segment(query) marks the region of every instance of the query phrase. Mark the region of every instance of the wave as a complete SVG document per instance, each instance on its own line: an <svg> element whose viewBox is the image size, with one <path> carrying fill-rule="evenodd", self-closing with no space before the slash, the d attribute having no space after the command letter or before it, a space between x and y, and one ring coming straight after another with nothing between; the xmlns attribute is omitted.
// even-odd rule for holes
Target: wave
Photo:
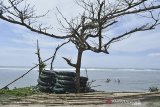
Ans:
<svg viewBox="0 0 160 107"><path fill-rule="evenodd" d="M144 72L144 71L149 72L153 72L156 71L154 72L160 71L160 69L147 69L149 68L145 69L135 69L137 68L133 69L135 68L127 69L129 68L125 68L123 69L119 69L117 70L125 71L138 72Z"/></svg>
<svg viewBox="0 0 160 107"><path fill-rule="evenodd" d="M3 67L1 68L0 66L0 70L7 70L20 71L24 70L23 71L25 70L29 70L31 68L25 68L13 67L14 68L8 67ZM39 70L35 68L34 70Z"/></svg>
<svg viewBox="0 0 160 107"><path fill-rule="evenodd" d="M87 68L81 68L82 71L87 71L85 70L90 71L114 71L112 72L117 71L121 71L136 72L145 72L143 71L152 72L160 72L160 69L147 69L149 68L144 69L130 68L91 68L85 69ZM13 70L19 71L23 71L21 70L25 71L24 70L26 71L30 69L32 67L14 67L8 66L10 67L5 66L7 67L1 66L0 65L0 70L12 70L15 71ZM53 70L58 71L75 71L75 69L73 68L56 68ZM36 70L38 70L38 68L33 69ZM46 70L49 70L49 68L46 68Z"/></svg>
<svg viewBox="0 0 160 107"><path fill-rule="evenodd" d="M89 71L114 71L112 72L117 71L122 71L135 72L145 72L143 71L151 72L155 72L160 71L160 69L147 69L149 68L144 69L130 68L90 68L86 70ZM80 70L84 70L86 69L82 69Z"/></svg>

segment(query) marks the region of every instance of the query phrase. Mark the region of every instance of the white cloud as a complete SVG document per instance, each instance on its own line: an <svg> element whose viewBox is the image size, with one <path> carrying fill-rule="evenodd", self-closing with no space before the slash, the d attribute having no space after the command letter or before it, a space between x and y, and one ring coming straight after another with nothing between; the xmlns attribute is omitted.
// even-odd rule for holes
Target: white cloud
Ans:
<svg viewBox="0 0 160 107"><path fill-rule="evenodd" d="M12 31L15 33L15 38L10 39L11 42L18 44L33 46L36 46L37 39L38 40L41 47L55 47L60 44L61 44L62 41L59 40L59 41L52 38L48 37L44 35L40 35L35 33L28 32L25 30L21 29L17 29L17 27L13 27Z"/></svg>
<svg viewBox="0 0 160 107"><path fill-rule="evenodd" d="M135 34L134 34L130 37L125 40L112 44L111 48L110 49L110 50L117 51L133 52L139 52L148 50L153 49L159 49L160 47L160 39L159 32L158 30L154 31L153 30L151 31L143 32Z"/></svg>
<svg viewBox="0 0 160 107"><path fill-rule="evenodd" d="M152 53L148 54L148 56L155 57L160 57L160 53Z"/></svg>
<svg viewBox="0 0 160 107"><path fill-rule="evenodd" d="M21 39L12 39L11 41L16 43L25 45L26 44L27 45L36 46L37 39L39 41L39 45L42 47L54 47L58 45L59 43L60 42L56 42L45 39L45 37L42 37L35 35L28 34L30 35L25 34L24 36L23 34Z"/></svg>
<svg viewBox="0 0 160 107"><path fill-rule="evenodd" d="M77 4L73 1L75 0L47 0L47 2L43 0L28 0L29 3L31 3L31 5L35 5L36 11L36 13L40 15L46 13L49 9L50 11L45 17L40 19L40 22L44 23L48 25L51 25L53 28L54 29L49 31L52 33L57 34L65 34L61 32L58 32L60 31L56 28L61 28L61 27L57 20L56 16L57 14L58 18L59 18L63 19L62 18L58 12L56 8L57 6L58 8L64 16L65 17L68 19L70 19L76 16L80 13L82 9L76 5ZM65 25L67 25L66 22Z"/></svg>

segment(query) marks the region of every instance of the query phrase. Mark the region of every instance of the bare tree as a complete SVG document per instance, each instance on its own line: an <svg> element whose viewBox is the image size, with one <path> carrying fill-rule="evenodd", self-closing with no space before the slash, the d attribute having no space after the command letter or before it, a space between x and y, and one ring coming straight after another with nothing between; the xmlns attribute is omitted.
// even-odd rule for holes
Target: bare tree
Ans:
<svg viewBox="0 0 160 107"><path fill-rule="evenodd" d="M64 25L60 19L58 19L58 20L64 29L68 31L68 34L61 36L48 33L47 30L50 27L42 27L42 23L37 27L34 26L37 19L46 15L36 16L35 13L34 7L32 7L28 4L25 3L25 5L23 9L18 8L19 4L25 0L8 0L8 1L10 5L8 6L4 5L3 1L0 2L0 17L1 19L12 23L17 24L24 26L34 32L35 32L48 36L55 38L62 39L68 38L76 47L78 52L77 59L77 60L74 64L70 59L63 57L69 65L75 68L76 70L76 84L77 90L79 93L80 81L80 73L81 63L83 52L88 50L93 52L109 54L108 50L111 44L122 40L126 38L132 34L137 32L150 30L155 29L156 26L160 24L160 4L159 0L76 0L77 4L83 8L83 13L78 16L74 18L70 21L57 9L59 13L66 22L68 25L68 27L64 26ZM109 29L114 29L114 25L120 26L120 20L121 18L130 16L131 15L135 15L142 16L139 18L144 18L146 21L141 25L138 23L136 21L137 25L130 29L120 34L108 36L106 33Z"/></svg>
<svg viewBox="0 0 160 107"><path fill-rule="evenodd" d="M69 21L65 18L61 12L57 9L63 19L65 20L69 27L64 27L64 26L59 18L59 22L63 25L61 26L66 30L68 30L69 34L73 36L70 37L71 42L76 46L78 53L77 57L77 61L76 63L72 63L70 59L63 57L69 65L75 68L76 70L76 82L77 90L79 90L80 84L80 72L82 56L83 52L88 50L97 53L102 53L109 54L108 50L111 44L122 40L126 38L132 34L137 32L150 30L155 29L156 26L160 24L160 2L157 0L158 1L152 0L76 0L77 4L83 8L83 13ZM129 16L130 15L137 15L141 17L139 18L146 18L146 21L140 25L136 22L137 26L133 26L133 28L126 31L121 34L113 35L110 36L106 35L107 30L111 29L113 30L115 25L117 26L121 26L120 20L121 18Z"/></svg>

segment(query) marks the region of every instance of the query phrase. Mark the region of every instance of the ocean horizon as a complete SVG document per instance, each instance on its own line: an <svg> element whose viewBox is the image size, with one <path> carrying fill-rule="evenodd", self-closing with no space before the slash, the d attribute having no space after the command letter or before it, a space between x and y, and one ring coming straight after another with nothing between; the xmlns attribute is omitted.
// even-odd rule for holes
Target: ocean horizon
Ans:
<svg viewBox="0 0 160 107"><path fill-rule="evenodd" d="M142 70L149 71L158 71L156 70L160 71L160 68L119 68L105 67L81 67L81 70L109 70L113 69L116 70L117 69L122 70L137 71L144 71ZM19 70L23 69L24 70L28 70L34 66L0 66L0 69L15 69ZM54 70L70 70L74 71L76 69L69 67L55 67ZM47 67L45 68L48 70L51 68ZM34 69L34 70L38 70L38 67Z"/></svg>
<svg viewBox="0 0 160 107"><path fill-rule="evenodd" d="M99 91L114 92L133 92L131 91L138 92L147 92L149 89L149 87L156 87L160 88L160 77L159 79L160 73L160 69L156 68L104 68L86 67L82 67L81 72L81 76L88 76L90 82L91 81L96 81L91 84L92 88ZM26 66L0 66L0 88L1 88L12 81L20 76L29 70L32 67ZM37 68L33 70L28 74L16 82L9 86L10 89L30 86L35 86L37 85L38 73L38 68ZM53 70L58 71L70 71L74 72L76 70L75 69L63 67L64 68L58 68L58 67ZM106 82L107 78L108 79L112 80L110 82ZM120 82L117 81L120 80ZM48 69L50 68L45 68Z"/></svg>

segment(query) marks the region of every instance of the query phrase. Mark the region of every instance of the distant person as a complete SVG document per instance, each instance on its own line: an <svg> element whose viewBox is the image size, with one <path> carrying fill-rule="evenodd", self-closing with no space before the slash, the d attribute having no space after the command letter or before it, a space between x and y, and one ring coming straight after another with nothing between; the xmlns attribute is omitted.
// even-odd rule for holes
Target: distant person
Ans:
<svg viewBox="0 0 160 107"><path fill-rule="evenodd" d="M107 79L105 82L108 83L112 80L108 78Z"/></svg>
<svg viewBox="0 0 160 107"><path fill-rule="evenodd" d="M120 79L117 80L118 84L120 83Z"/></svg>

